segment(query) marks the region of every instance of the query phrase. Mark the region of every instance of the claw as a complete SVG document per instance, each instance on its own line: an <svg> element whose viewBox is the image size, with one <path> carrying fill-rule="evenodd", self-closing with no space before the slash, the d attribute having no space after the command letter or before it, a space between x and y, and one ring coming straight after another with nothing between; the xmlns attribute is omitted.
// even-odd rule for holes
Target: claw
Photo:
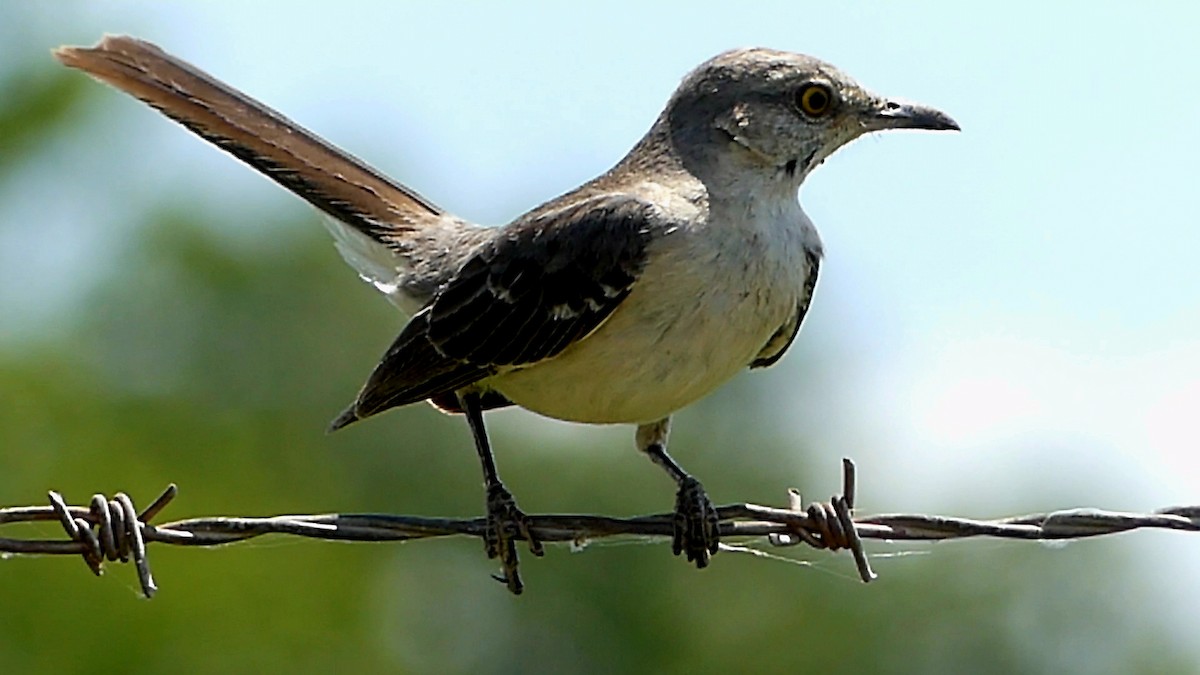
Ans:
<svg viewBox="0 0 1200 675"><path fill-rule="evenodd" d="M681 481L677 496L673 524L673 534L672 549L675 556L685 552L688 561L696 564L697 568L707 567L711 556L717 552L719 545L719 520L717 512L700 482L689 476Z"/></svg>
<svg viewBox="0 0 1200 675"><path fill-rule="evenodd" d="M516 549L516 541L521 538L529 542L530 551L537 556L545 555L543 545L531 532L529 519L517 506L512 494L501 484L497 483L488 487L487 496L487 522L485 536L485 548L489 558L499 558L501 563L501 573L493 578L504 583L512 593L519 594L524 590L518 569L518 557Z"/></svg>

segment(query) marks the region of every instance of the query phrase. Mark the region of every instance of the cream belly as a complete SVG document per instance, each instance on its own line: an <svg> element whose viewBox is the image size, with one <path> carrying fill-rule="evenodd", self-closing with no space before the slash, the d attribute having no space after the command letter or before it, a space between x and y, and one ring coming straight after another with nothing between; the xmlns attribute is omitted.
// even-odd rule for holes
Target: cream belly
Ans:
<svg viewBox="0 0 1200 675"><path fill-rule="evenodd" d="M493 377L485 383L522 407L553 418L586 423L644 423L657 421L706 395L748 366L779 328L795 313L799 294L809 273L806 250L821 247L812 226L796 204L784 224L774 219L760 227L728 227L719 233L681 230L665 235L627 300L595 332L550 360Z"/></svg>

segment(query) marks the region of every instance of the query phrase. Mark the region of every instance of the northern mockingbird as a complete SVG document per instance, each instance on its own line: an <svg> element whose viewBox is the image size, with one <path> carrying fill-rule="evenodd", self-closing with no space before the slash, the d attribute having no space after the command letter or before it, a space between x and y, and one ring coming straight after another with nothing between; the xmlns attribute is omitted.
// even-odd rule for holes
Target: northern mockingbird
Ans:
<svg viewBox="0 0 1200 675"><path fill-rule="evenodd" d="M822 254L821 238L797 201L797 190L806 176L839 147L869 132L891 129L958 130L957 124L940 110L878 97L829 64L808 56L765 49L738 49L715 56L686 76L646 135L607 173L534 209L503 227L481 227L455 217L260 103L146 41L111 35L92 48L66 47L54 51L58 59L134 96L241 159L324 212L341 255L410 318L352 403L331 425L334 430L393 407L427 400L446 412L463 413L474 437L486 484L488 556L500 558L509 590L521 592L515 541L525 538L536 555L543 550L499 477L484 426L483 410L514 404L548 417L584 423L636 425L636 445L677 482L673 550L703 568L718 549L717 514L702 486L666 453L670 414L708 394L742 370L775 364L796 337L812 298Z"/></svg>

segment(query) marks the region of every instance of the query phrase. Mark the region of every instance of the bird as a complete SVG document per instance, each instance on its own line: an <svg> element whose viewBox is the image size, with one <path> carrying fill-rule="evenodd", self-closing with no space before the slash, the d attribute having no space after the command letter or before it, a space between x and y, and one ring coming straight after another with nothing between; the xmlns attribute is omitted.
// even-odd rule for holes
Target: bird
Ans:
<svg viewBox="0 0 1200 675"><path fill-rule="evenodd" d="M485 550L502 565L498 578L514 593L522 592L516 543L524 539L535 556L545 552L531 523L499 476L484 422L484 411L514 405L547 417L579 423L633 425L636 447L676 482L671 550L703 569L720 547L718 514L704 487L667 452L671 416L745 370L773 366L791 346L810 308L823 255L821 237L798 201L803 180L837 149L868 133L894 129L960 130L953 118L934 108L872 93L836 67L811 56L762 47L723 51L686 74L642 139L609 171L501 226L482 226L460 219L249 96L145 40L109 34L92 47L59 47L55 58L141 100L266 175L322 211L336 246L347 262L408 318L352 402L330 425L332 431L393 408L425 401L467 420L483 471L486 513Z"/></svg>

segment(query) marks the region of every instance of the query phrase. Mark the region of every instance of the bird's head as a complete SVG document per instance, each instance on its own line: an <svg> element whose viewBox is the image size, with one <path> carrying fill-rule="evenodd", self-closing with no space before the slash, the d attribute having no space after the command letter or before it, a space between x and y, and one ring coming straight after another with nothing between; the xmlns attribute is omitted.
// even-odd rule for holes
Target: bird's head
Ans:
<svg viewBox="0 0 1200 675"><path fill-rule="evenodd" d="M809 56L766 49L740 49L723 53L700 65L685 78L672 97L660 123L664 123L672 146L692 172L705 169L778 173L796 184L835 150L867 132L894 129L959 130L958 123L937 109L874 95L833 66Z"/></svg>

